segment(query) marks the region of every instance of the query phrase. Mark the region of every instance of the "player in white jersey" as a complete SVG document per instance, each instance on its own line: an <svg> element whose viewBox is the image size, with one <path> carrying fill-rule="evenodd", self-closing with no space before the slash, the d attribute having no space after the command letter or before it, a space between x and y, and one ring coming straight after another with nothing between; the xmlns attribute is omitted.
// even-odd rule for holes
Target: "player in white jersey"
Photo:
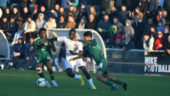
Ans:
<svg viewBox="0 0 170 96"><path fill-rule="evenodd" d="M75 74L73 73L72 69L74 66L78 66L80 70L84 73L92 89L96 89L96 88L93 83L92 79L90 75L87 71L85 65L86 67L86 63L85 63L82 58L73 60L71 59L74 58L83 54L83 44L80 42L76 40L76 31L75 29L71 29L69 32L69 37L64 36L62 37L57 37L57 41L63 41L65 43L66 51L66 58L61 60L64 62L65 68L66 71L68 76L72 78L80 79L81 83L81 85L84 85L84 82L81 75ZM57 64L59 62L55 62L57 66Z"/></svg>

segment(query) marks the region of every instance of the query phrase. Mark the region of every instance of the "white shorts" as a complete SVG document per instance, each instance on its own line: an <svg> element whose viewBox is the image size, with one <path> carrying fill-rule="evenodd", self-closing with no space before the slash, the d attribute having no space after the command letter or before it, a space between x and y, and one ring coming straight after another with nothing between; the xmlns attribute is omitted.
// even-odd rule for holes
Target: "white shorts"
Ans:
<svg viewBox="0 0 170 96"><path fill-rule="evenodd" d="M83 61L82 58L74 60L75 61L70 61L69 63L69 61L71 58L78 57L74 55L70 56L66 56L66 59L64 58L61 59L64 64L64 68L65 70L69 68L74 69L75 67L86 66L86 62ZM58 59L56 59L55 62L55 64L58 64Z"/></svg>

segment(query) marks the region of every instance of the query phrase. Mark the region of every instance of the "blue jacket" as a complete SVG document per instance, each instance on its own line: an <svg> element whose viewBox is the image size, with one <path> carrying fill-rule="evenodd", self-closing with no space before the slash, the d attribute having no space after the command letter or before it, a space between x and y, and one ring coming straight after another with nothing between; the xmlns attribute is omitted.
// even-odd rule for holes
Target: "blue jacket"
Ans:
<svg viewBox="0 0 170 96"><path fill-rule="evenodd" d="M32 57L36 56L36 48L35 48L31 51L29 51L29 50L32 45L31 44L27 44L25 50L25 57Z"/></svg>

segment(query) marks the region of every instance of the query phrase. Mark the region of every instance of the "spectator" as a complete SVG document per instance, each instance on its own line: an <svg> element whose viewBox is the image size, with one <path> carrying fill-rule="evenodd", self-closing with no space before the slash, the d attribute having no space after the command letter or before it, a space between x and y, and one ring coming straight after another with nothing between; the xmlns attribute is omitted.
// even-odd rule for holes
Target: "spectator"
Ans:
<svg viewBox="0 0 170 96"><path fill-rule="evenodd" d="M95 16L92 14L89 15L89 20L87 21L86 26L85 28L89 29L93 29L96 30L97 26L97 22Z"/></svg>
<svg viewBox="0 0 170 96"><path fill-rule="evenodd" d="M66 11L69 7L69 3L68 5L69 0L61 0L61 5Z"/></svg>
<svg viewBox="0 0 170 96"><path fill-rule="evenodd" d="M164 30L165 26L160 22L158 22L158 26L156 28L157 31L160 31L164 33Z"/></svg>
<svg viewBox="0 0 170 96"><path fill-rule="evenodd" d="M13 54L12 57L13 55L13 61L12 59L13 63L13 69L17 69L15 68L23 66L19 64L19 61L22 59L24 59L24 54L25 46L22 38L19 38L18 43L14 45L12 49L13 51L12 50Z"/></svg>
<svg viewBox="0 0 170 96"><path fill-rule="evenodd" d="M85 29L85 27L87 20L86 22L86 18L87 17L83 16L80 21L79 26L78 24L78 29Z"/></svg>
<svg viewBox="0 0 170 96"><path fill-rule="evenodd" d="M45 0L48 2L46 3L47 5L48 10L50 10L54 8L55 7L56 1L59 1L57 0Z"/></svg>
<svg viewBox="0 0 170 96"><path fill-rule="evenodd" d="M23 9L26 5L27 7L27 4L28 0L15 0L19 2L17 2L20 9Z"/></svg>
<svg viewBox="0 0 170 96"><path fill-rule="evenodd" d="M40 12L39 10L38 15L39 13L43 13L44 14L44 18L47 22L48 18L48 13L45 6L40 6Z"/></svg>
<svg viewBox="0 0 170 96"><path fill-rule="evenodd" d="M110 29L111 23L109 21L109 15L105 14L107 15L104 15L104 20L100 20L100 22L98 24L98 28L97 29L99 33L102 37L106 44L107 43L109 42L109 36L111 32Z"/></svg>
<svg viewBox="0 0 170 96"><path fill-rule="evenodd" d="M130 20L126 20L126 24L125 22L126 26L124 28L124 43L125 49L129 49L134 48L135 44L134 46L134 38L135 34L134 29L131 25L131 21Z"/></svg>
<svg viewBox="0 0 170 96"><path fill-rule="evenodd" d="M158 31L157 35L157 39L155 41L154 46L155 50L159 50L163 49L163 33L160 31Z"/></svg>
<svg viewBox="0 0 170 96"><path fill-rule="evenodd" d="M9 34L10 29L10 25L7 17L5 15L3 18L2 16L2 21L0 23L0 30L2 30L2 31L6 36L9 41L10 32Z"/></svg>
<svg viewBox="0 0 170 96"><path fill-rule="evenodd" d="M75 20L73 16L68 16L68 20L65 27L66 28L68 29L75 28L76 24Z"/></svg>
<svg viewBox="0 0 170 96"><path fill-rule="evenodd" d="M36 5L36 0L28 0L29 2L29 3L28 7L31 13L35 12L34 11L34 8L39 5Z"/></svg>
<svg viewBox="0 0 170 96"><path fill-rule="evenodd" d="M110 18L112 21L114 17L118 17L118 13L119 13L117 9L115 9L117 8L113 6L110 13Z"/></svg>
<svg viewBox="0 0 170 96"><path fill-rule="evenodd" d="M51 9L51 12L52 14L55 18L58 23L59 17L59 12L60 6L57 4L56 4L54 9Z"/></svg>
<svg viewBox="0 0 170 96"><path fill-rule="evenodd" d="M55 19L52 15L49 17L49 19L46 23L44 27L45 28L56 28L57 26Z"/></svg>
<svg viewBox="0 0 170 96"><path fill-rule="evenodd" d="M151 18L149 18L147 23L144 28L144 33L149 33L152 26L154 26L153 19Z"/></svg>
<svg viewBox="0 0 170 96"><path fill-rule="evenodd" d="M91 13L92 14L95 16L96 19L98 16L98 15L94 6L90 6L89 10L89 14L88 17Z"/></svg>
<svg viewBox="0 0 170 96"><path fill-rule="evenodd" d="M163 46L165 49L165 47L168 43L168 36L170 35L169 28L167 25L164 29L164 31L163 38L164 36L163 41Z"/></svg>
<svg viewBox="0 0 170 96"><path fill-rule="evenodd" d="M113 20L113 25L117 27L117 31L120 32L124 31L123 30L123 24L119 22L118 18L116 17L114 17Z"/></svg>
<svg viewBox="0 0 170 96"><path fill-rule="evenodd" d="M168 41L166 45L164 47L166 52L170 55L170 34L168 37Z"/></svg>
<svg viewBox="0 0 170 96"><path fill-rule="evenodd" d="M68 0L68 4L71 6L73 6L77 7L79 4L79 0Z"/></svg>
<svg viewBox="0 0 170 96"><path fill-rule="evenodd" d="M27 19L27 20L24 25L24 32L23 36L24 38L24 42L25 40L27 44L29 41L30 36L31 38L33 31L34 33L36 29L36 25L35 22L31 19L33 18L29 16Z"/></svg>
<svg viewBox="0 0 170 96"><path fill-rule="evenodd" d="M28 20L27 19L31 14L28 8L28 7L25 6L22 11L21 14L22 19L24 23Z"/></svg>
<svg viewBox="0 0 170 96"><path fill-rule="evenodd" d="M12 42L13 38L15 34L18 30L18 26L17 21L15 17L11 17L10 20L10 31L9 31L11 35L11 37L9 41L10 42Z"/></svg>
<svg viewBox="0 0 170 96"><path fill-rule="evenodd" d="M115 42L115 46L113 47L118 48L122 48L123 46L123 35L122 31L118 31L116 35Z"/></svg>
<svg viewBox="0 0 170 96"><path fill-rule="evenodd" d="M65 12L65 9L62 7L60 7L59 14L59 16L64 16L65 19L67 16Z"/></svg>
<svg viewBox="0 0 170 96"><path fill-rule="evenodd" d="M68 14L70 13L75 17L73 18L77 19L79 14L79 10L77 10L77 8L73 6L70 6Z"/></svg>
<svg viewBox="0 0 170 96"><path fill-rule="evenodd" d="M115 1L115 6L117 10L118 8L119 12L121 10L122 2L124 0L115 0L114 3Z"/></svg>
<svg viewBox="0 0 170 96"><path fill-rule="evenodd" d="M24 69L35 69L36 65L35 67L36 59L36 48L35 48L32 50L30 50L34 40L32 37L29 39L29 43L27 45L26 43L25 53L25 57L24 55L25 59L25 62Z"/></svg>
<svg viewBox="0 0 170 96"><path fill-rule="evenodd" d="M46 20L44 20L44 14L40 13L39 12L38 18L36 20L36 30L38 30L44 27L46 23Z"/></svg>
<svg viewBox="0 0 170 96"><path fill-rule="evenodd" d="M21 19L21 15L18 8L17 7L13 7L12 10L11 16L14 16L17 20Z"/></svg>
<svg viewBox="0 0 170 96"><path fill-rule="evenodd" d="M10 10L9 7L7 7L4 9L3 16L6 16L8 19L9 20L11 16Z"/></svg>
<svg viewBox="0 0 170 96"><path fill-rule="evenodd" d="M140 12L140 8L138 6L132 14L132 18L134 19L138 16L141 18L139 19L143 21L143 16L144 16L142 12Z"/></svg>
<svg viewBox="0 0 170 96"><path fill-rule="evenodd" d="M65 28L66 24L65 21L64 16L60 16L60 17L59 21L57 25L58 25L57 28Z"/></svg>
<svg viewBox="0 0 170 96"><path fill-rule="evenodd" d="M120 11L118 16L119 20L122 24L125 24L126 19L130 18L129 17L129 14L127 10L125 9L127 9L126 6L122 6L121 9L121 11Z"/></svg>
<svg viewBox="0 0 170 96"><path fill-rule="evenodd" d="M154 50L153 47L154 49L153 45L154 47L154 38L149 36L149 34L144 34L143 43L143 47L145 51L150 52Z"/></svg>
<svg viewBox="0 0 170 96"><path fill-rule="evenodd" d="M94 0L80 0L81 7L84 7L85 8L85 12L87 12L89 16L89 7L92 5L93 1Z"/></svg>
<svg viewBox="0 0 170 96"><path fill-rule="evenodd" d="M135 42L134 40L135 44L135 48L140 49L142 49L142 40L143 36L142 38L144 31L144 25L140 17L141 16L137 16L136 15L135 20L132 26L134 27L135 34L135 38L134 36Z"/></svg>
<svg viewBox="0 0 170 96"><path fill-rule="evenodd" d="M148 3L149 5L148 0L140 0L139 7L140 5L141 10L143 13L146 12L146 11L148 7Z"/></svg>

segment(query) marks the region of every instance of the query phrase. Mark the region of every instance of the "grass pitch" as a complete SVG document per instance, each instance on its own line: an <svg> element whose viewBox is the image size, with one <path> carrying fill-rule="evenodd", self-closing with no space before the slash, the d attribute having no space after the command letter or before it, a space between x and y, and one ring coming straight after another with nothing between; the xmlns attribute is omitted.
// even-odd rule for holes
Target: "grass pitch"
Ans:
<svg viewBox="0 0 170 96"><path fill-rule="evenodd" d="M91 90L86 79L84 78L85 82L85 86L81 86L79 80L73 79L72 79L66 76L66 73L55 73L55 79L59 85L59 87L57 88L41 88L36 85L36 80L39 78L36 71L23 71L1 70L0 73L0 96L170 96L170 77L166 76L157 77L153 76L130 75L113 74L111 74L126 82L128 82L128 91L124 91L120 86L117 87L119 87L118 91L111 91L109 87L100 82L95 79L95 75L91 74L93 78L95 84L97 88L97 90ZM45 73L46 78L50 78L49 77L48 73Z"/></svg>

